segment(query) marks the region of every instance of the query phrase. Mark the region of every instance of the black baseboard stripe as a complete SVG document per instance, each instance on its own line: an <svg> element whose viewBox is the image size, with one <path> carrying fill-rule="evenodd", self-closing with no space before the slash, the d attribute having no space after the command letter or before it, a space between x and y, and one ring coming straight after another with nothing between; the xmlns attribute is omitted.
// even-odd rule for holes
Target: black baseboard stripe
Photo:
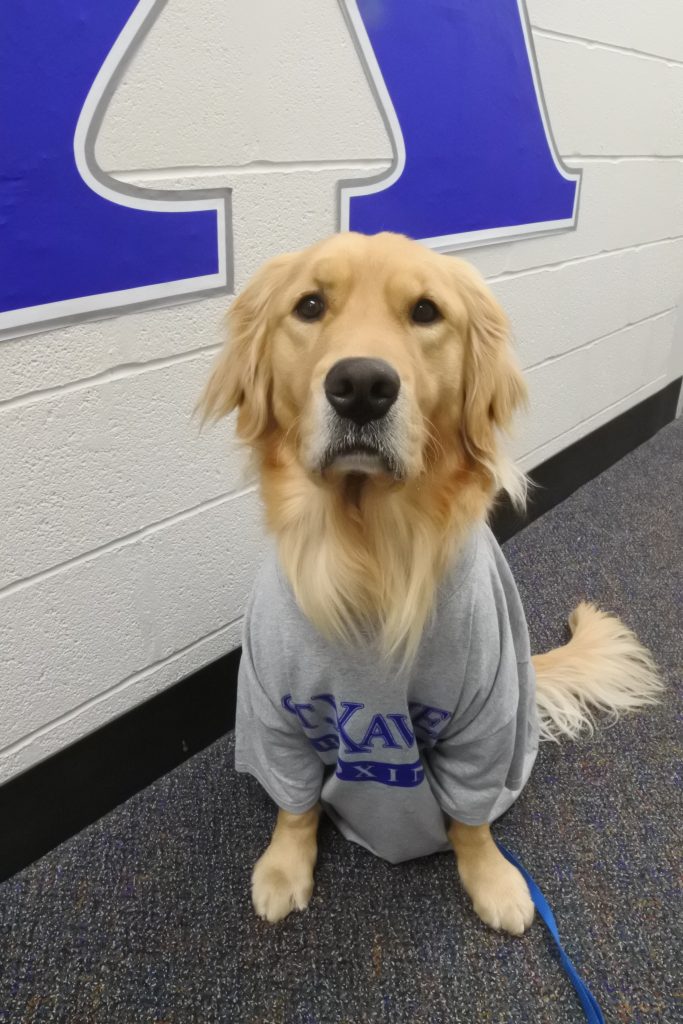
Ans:
<svg viewBox="0 0 683 1024"><path fill-rule="evenodd" d="M653 436L663 427L674 420L683 379L679 378L664 388L572 444L534 469L529 475L533 483L525 512L521 515L514 511L509 502L502 502L493 515L491 523L494 532L501 543L535 520Z"/></svg>
<svg viewBox="0 0 683 1024"><path fill-rule="evenodd" d="M0 789L0 881L5 880L219 738L234 726L236 683L240 652L233 651L6 783ZM536 485L526 514L519 517L508 504L500 504L491 523L500 542L511 536L641 444L674 419L681 386L681 378L546 461L531 474Z"/></svg>
<svg viewBox="0 0 683 1024"><path fill-rule="evenodd" d="M234 726L236 686L240 652L236 650L210 664L6 783L0 789L0 882L47 852L213 742Z"/></svg>

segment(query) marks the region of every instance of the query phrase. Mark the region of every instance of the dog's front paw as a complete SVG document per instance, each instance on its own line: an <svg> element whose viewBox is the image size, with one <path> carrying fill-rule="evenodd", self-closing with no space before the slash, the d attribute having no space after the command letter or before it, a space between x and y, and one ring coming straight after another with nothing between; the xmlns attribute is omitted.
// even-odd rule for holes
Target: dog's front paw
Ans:
<svg viewBox="0 0 683 1024"><path fill-rule="evenodd" d="M526 883L519 871L499 854L500 859L478 869L461 876L463 884L472 901L473 908L482 921L496 930L503 930L515 935L521 935L531 925L534 915L534 906Z"/></svg>
<svg viewBox="0 0 683 1024"><path fill-rule="evenodd" d="M252 899L255 910L258 916L272 923L282 920L293 910L306 910L312 894L314 882L312 868L305 863L296 864L279 857L269 849L255 865L252 876Z"/></svg>

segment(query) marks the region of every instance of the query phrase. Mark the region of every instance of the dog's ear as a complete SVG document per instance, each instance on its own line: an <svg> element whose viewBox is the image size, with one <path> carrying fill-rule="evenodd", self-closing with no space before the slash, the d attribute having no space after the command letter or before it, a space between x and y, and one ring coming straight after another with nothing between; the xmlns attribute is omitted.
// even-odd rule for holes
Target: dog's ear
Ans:
<svg viewBox="0 0 683 1024"><path fill-rule="evenodd" d="M272 368L270 337L272 326L272 300L283 284L295 254L291 253L271 259L259 269L233 303L228 314L228 339L213 367L208 381L197 406L203 424L208 421L213 422L238 408L237 433L245 443L253 443L259 440L267 429L271 414Z"/></svg>
<svg viewBox="0 0 683 1024"><path fill-rule="evenodd" d="M509 324L502 309L483 280L474 269L458 260L457 267L459 290L467 310L467 347L464 372L464 406L461 424L461 434L465 449L476 462L494 471L499 457L497 431L504 431L509 427L515 410L526 404L527 389L510 342Z"/></svg>

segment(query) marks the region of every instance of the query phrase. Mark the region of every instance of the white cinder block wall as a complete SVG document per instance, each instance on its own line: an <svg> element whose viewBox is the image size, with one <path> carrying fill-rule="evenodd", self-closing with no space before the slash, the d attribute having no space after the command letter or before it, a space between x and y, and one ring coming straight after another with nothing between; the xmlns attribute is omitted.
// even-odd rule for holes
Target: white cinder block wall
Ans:
<svg viewBox="0 0 683 1024"><path fill-rule="evenodd" d="M0 782L7 779L237 645L240 619L262 543L258 500L243 481L242 463L228 428L199 436L189 415L220 341L226 298L213 298L65 327L0 343L0 522ZM558 149L568 164L584 169L578 229L564 234L478 248L467 254L489 279L511 317L534 402L531 413L521 425L515 451L528 469L657 390L683 372L682 331L676 324L683 286L683 5L677 0L527 0L543 87ZM232 187L237 288L266 257L313 242L335 229L335 182L378 171L389 163L389 142L336 0L258 0L230 5L219 0L169 0L113 97L95 149L100 165L124 181L167 188Z"/></svg>

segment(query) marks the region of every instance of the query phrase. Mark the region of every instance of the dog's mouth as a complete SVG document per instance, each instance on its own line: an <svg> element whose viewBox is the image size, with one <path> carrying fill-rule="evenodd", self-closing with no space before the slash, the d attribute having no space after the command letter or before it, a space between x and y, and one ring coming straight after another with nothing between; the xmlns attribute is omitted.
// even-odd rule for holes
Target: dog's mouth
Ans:
<svg viewBox="0 0 683 1024"><path fill-rule="evenodd" d="M333 469L346 473L387 474L396 479L404 479L405 469L379 431L372 429L372 423L332 440L327 446L321 461L321 470Z"/></svg>
<svg viewBox="0 0 683 1024"><path fill-rule="evenodd" d="M346 472L362 472L371 473L384 471L394 473L388 458L381 452L369 446L350 446L334 452L329 452L326 456L323 468L326 469L331 467Z"/></svg>
<svg viewBox="0 0 683 1024"><path fill-rule="evenodd" d="M400 408L402 403L400 395L398 402L384 415L376 419L359 423L350 418L339 415L326 400L321 403L314 429L306 448L305 462L310 471L318 475L337 474L348 476L379 476L400 482L406 480L409 474L409 447L406 442L405 411Z"/></svg>

